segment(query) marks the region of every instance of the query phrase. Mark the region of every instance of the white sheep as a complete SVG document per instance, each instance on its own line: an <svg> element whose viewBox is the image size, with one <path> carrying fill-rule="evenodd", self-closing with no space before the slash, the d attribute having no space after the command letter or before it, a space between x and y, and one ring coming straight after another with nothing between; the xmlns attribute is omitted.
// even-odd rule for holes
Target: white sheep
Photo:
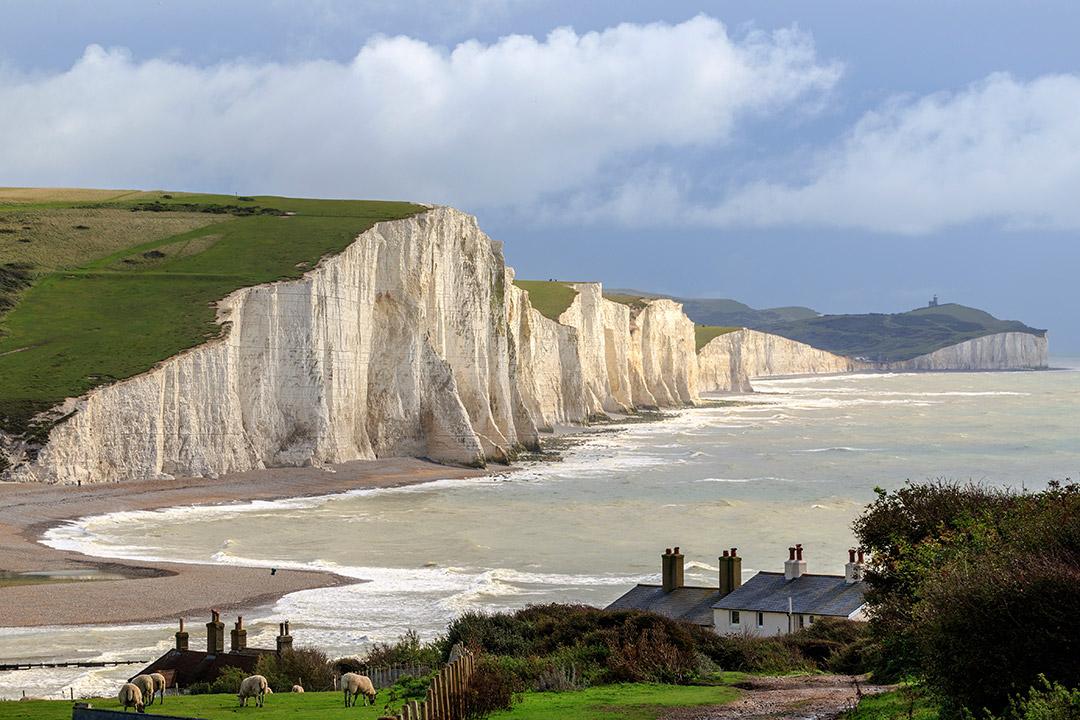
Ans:
<svg viewBox="0 0 1080 720"><path fill-rule="evenodd" d="M264 703L264 697L269 691L268 683L265 677L260 675L254 675L246 678L242 681L237 695L241 707L246 707L246 702L248 698L255 698L257 707L263 707Z"/></svg>
<svg viewBox="0 0 1080 720"><path fill-rule="evenodd" d="M160 694L160 703L163 704L165 691L167 682L165 676L160 673L156 672L149 675L154 683L154 692ZM151 697L151 705L153 702L153 697Z"/></svg>
<svg viewBox="0 0 1080 720"><path fill-rule="evenodd" d="M134 707L138 713L145 713L142 692L139 686L133 683L125 683L121 688L118 694L118 700L125 712L127 711L129 707Z"/></svg>
<svg viewBox="0 0 1080 720"><path fill-rule="evenodd" d="M305 691L302 685L302 679L298 679L297 684L294 684L291 689L291 693L304 693Z"/></svg>
<svg viewBox="0 0 1080 720"><path fill-rule="evenodd" d="M345 707L355 706L355 702L358 695L363 694L365 699L363 705L375 705L376 692L372 683L369 677L350 672L342 675L340 679L340 686L344 693Z"/></svg>
<svg viewBox="0 0 1080 720"><path fill-rule="evenodd" d="M147 705L153 705L155 690L155 680L149 675L143 674L132 678L129 682L138 687L142 694L143 701L148 700Z"/></svg>

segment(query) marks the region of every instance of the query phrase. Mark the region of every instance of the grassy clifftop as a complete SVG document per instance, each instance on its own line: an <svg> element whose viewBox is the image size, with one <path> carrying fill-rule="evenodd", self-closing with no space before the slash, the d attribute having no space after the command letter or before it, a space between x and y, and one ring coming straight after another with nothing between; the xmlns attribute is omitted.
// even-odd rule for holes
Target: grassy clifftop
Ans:
<svg viewBox="0 0 1080 720"><path fill-rule="evenodd" d="M423 207L403 202L318 200L264 196L248 197L156 192L0 189L0 429L23 434L33 414L97 386L145 372L161 361L218 334L213 304L238 288L300 276L324 256L342 251L356 236L378 222L403 218L422 211Z"/></svg>

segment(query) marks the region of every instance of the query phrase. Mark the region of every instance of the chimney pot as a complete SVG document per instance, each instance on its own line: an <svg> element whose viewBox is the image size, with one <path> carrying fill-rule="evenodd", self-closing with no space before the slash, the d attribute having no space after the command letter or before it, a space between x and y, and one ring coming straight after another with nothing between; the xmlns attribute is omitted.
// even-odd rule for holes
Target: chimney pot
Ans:
<svg viewBox="0 0 1080 720"><path fill-rule="evenodd" d="M671 548L666 548L665 550L665 554L668 555L672 554Z"/></svg>
<svg viewBox="0 0 1080 720"><path fill-rule="evenodd" d="M729 551L724 549L722 557L726 558L729 557Z"/></svg>
<svg viewBox="0 0 1080 720"><path fill-rule="evenodd" d="M858 551L858 561L861 565L864 561L864 550L860 548Z"/></svg>
<svg viewBox="0 0 1080 720"><path fill-rule="evenodd" d="M789 552L789 560L795 560L795 549L794 547L790 547L788 548Z"/></svg>
<svg viewBox="0 0 1080 720"><path fill-rule="evenodd" d="M803 549L801 544L796 544L796 559L801 561L803 558Z"/></svg>
<svg viewBox="0 0 1080 720"><path fill-rule="evenodd" d="M737 555L737 548L732 548L730 549L730 553L732 557L736 557Z"/></svg>
<svg viewBox="0 0 1080 720"><path fill-rule="evenodd" d="M680 554L680 550L679 546L676 546L674 549L673 553L677 555Z"/></svg>
<svg viewBox="0 0 1080 720"><path fill-rule="evenodd" d="M849 556L849 562L855 562L855 560L856 552L854 548L852 548L848 550Z"/></svg>

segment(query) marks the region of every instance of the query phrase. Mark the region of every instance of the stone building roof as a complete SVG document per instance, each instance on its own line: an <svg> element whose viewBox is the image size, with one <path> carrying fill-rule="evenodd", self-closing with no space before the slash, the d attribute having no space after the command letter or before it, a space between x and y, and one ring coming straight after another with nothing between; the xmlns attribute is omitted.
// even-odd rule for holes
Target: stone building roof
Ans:
<svg viewBox="0 0 1080 720"><path fill-rule="evenodd" d="M639 610L653 612L672 619L684 621L704 626L713 627L713 604L722 597L717 587L678 587L666 593L660 585L639 584L606 607L610 610Z"/></svg>
<svg viewBox="0 0 1080 720"><path fill-rule="evenodd" d="M760 572L738 588L715 601L711 607L718 609L788 613L788 598L790 598L793 613L828 616L847 617L863 605L866 588L865 582L847 583L844 576L806 574L787 581L783 573L769 572Z"/></svg>

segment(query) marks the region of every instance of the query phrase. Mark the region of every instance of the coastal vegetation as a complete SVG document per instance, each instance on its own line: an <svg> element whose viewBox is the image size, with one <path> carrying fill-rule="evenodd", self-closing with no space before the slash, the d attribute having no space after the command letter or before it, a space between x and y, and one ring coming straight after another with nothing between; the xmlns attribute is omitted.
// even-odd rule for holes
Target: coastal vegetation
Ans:
<svg viewBox="0 0 1080 720"><path fill-rule="evenodd" d="M339 252L376 222L408 217L422 208L403 202L321 200L150 192L119 192L88 196L72 191L4 191L0 191L0 398L0 430L15 434L43 434L49 428L32 426L33 415L96 386L143 373L157 363L217 335L214 303L238 288L300 276L326 255Z"/></svg>
<svg viewBox="0 0 1080 720"><path fill-rule="evenodd" d="M572 303L579 293L570 284L556 281L516 280L514 284L528 293L530 302L533 308L549 319L557 321L562 314Z"/></svg>
<svg viewBox="0 0 1080 720"><path fill-rule="evenodd" d="M968 713L1022 717L1018 704L1034 690L1039 705L1039 693L1067 693L1080 687L1080 638L1073 623L1080 610L1080 485L1052 483L1042 492L1016 492L973 485L939 482L907 485L893 492L882 491L855 524L855 532L873 559L868 570L872 667L877 678L914 678L939 707L943 717L958 718Z"/></svg>
<svg viewBox="0 0 1080 720"><path fill-rule="evenodd" d="M699 351L713 339L722 335L739 330L739 327L731 326L712 326L696 324L695 329L696 349Z"/></svg>

